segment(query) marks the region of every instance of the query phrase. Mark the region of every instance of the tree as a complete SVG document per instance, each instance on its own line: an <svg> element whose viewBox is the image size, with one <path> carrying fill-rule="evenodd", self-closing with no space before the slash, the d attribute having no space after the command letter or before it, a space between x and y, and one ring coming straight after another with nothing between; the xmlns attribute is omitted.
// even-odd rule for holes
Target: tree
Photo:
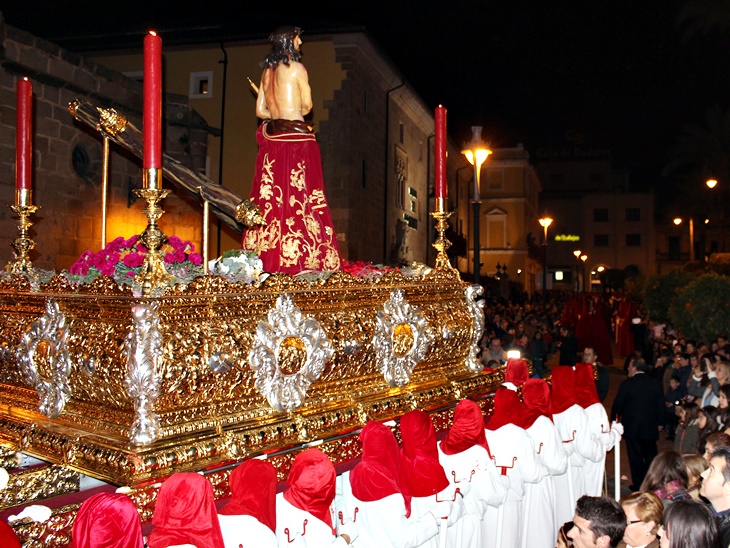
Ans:
<svg viewBox="0 0 730 548"><path fill-rule="evenodd" d="M730 334L730 278L712 273L700 276L684 288L679 291L673 300L669 310L669 315L673 324L685 336L708 342L721 335Z"/></svg>
<svg viewBox="0 0 730 548"><path fill-rule="evenodd" d="M669 309L671 304L677 293L694 280L696 276L683 270L674 270L662 275L655 275L650 277L645 286L643 296L643 306L652 320L663 323L669 321Z"/></svg>

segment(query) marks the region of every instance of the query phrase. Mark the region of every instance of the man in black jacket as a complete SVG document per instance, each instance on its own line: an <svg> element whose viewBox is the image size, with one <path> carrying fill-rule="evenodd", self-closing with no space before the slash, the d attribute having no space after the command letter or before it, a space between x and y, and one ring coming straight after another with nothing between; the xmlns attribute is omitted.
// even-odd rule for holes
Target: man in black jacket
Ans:
<svg viewBox="0 0 730 548"><path fill-rule="evenodd" d="M622 423L624 427L624 435L633 483L629 488L633 491L638 490L652 461L658 452L656 443L664 423L664 396L661 383L647 374L648 366L641 358L635 358L630 362L628 370L629 378L623 381L620 386L611 410L611 418Z"/></svg>
<svg viewBox="0 0 730 548"><path fill-rule="evenodd" d="M701 474L702 478L700 489L700 494L710 502L710 507L716 518L722 546L730 546L730 448L719 446L712 451L709 468Z"/></svg>
<svg viewBox="0 0 730 548"><path fill-rule="evenodd" d="M560 326L560 330L561 339L559 343L560 346L559 361L558 365L567 365L574 366L578 360L578 351L579 353L578 339L570 326L564 324Z"/></svg>

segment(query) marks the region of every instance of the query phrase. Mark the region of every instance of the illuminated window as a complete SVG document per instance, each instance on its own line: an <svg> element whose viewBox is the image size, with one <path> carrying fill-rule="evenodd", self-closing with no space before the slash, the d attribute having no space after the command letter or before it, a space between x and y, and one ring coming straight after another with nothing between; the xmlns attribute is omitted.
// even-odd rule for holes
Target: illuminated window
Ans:
<svg viewBox="0 0 730 548"><path fill-rule="evenodd" d="M189 98L199 99L204 98L212 98L213 88L213 71L207 71L205 72L191 72L190 77Z"/></svg>

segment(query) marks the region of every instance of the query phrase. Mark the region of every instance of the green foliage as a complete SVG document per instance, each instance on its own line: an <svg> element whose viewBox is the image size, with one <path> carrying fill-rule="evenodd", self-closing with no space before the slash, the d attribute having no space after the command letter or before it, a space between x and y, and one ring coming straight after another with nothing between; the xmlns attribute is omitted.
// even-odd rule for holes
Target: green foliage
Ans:
<svg viewBox="0 0 730 548"><path fill-rule="evenodd" d="M670 321L669 308L678 292L694 280L696 276L683 270L674 270L662 275L655 275L650 277L646 282L643 293L643 306L651 319L663 323Z"/></svg>
<svg viewBox="0 0 730 548"><path fill-rule="evenodd" d="M673 300L669 310L669 316L672 322L685 336L708 342L717 336L730 333L730 278L711 273L699 277L682 289L678 291Z"/></svg>

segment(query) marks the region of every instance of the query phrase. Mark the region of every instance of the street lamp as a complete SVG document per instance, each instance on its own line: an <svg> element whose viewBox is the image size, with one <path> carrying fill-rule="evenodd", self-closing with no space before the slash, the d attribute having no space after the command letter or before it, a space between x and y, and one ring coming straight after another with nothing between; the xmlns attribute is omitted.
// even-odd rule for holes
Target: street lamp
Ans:
<svg viewBox="0 0 730 548"><path fill-rule="evenodd" d="M693 218L689 216L689 229L690 251L690 262L694 262L695 258L694 239L694 227ZM675 225L679 226L683 222L682 218L678 217L673 220Z"/></svg>
<svg viewBox="0 0 730 548"><path fill-rule="evenodd" d="M576 291L580 291L579 267L580 262L576 267ZM580 257L583 251L579 250L574 250L573 253L576 258L576 261L580 261Z"/></svg>
<svg viewBox="0 0 730 548"><path fill-rule="evenodd" d="M544 235L542 244L543 246L543 299L546 304L547 300L547 250L548 228L552 223L553 219L549 217L544 217L538 220L539 224L543 227L544 231Z"/></svg>
<svg viewBox="0 0 730 548"><path fill-rule="evenodd" d="M474 214L474 235L473 239L474 247L473 251L474 275L474 284L480 285L481 252L480 239L480 210L481 206L480 177L481 166L486 160L491 151L488 144L481 139L482 126L471 126L472 135L471 142L464 143L462 153L474 168L474 189L472 202Z"/></svg>
<svg viewBox="0 0 730 548"><path fill-rule="evenodd" d="M718 182L716 179L712 178L711 178L706 181L706 186L707 184L708 188L712 189L716 186Z"/></svg>
<svg viewBox="0 0 730 548"><path fill-rule="evenodd" d="M582 271L583 283L583 291L585 291L586 290L585 285L586 274L585 263L588 257L586 254L582 254L581 256L580 254L580 260L582 261L583 265Z"/></svg>

